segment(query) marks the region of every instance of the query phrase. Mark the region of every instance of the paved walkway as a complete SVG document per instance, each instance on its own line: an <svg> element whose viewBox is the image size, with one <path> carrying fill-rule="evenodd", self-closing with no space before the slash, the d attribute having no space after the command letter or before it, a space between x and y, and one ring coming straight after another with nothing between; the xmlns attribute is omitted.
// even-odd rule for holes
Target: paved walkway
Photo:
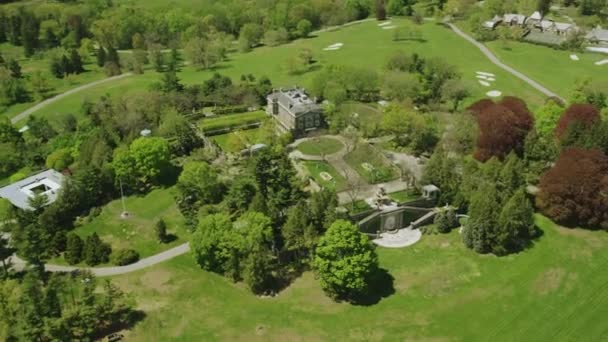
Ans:
<svg viewBox="0 0 608 342"><path fill-rule="evenodd" d="M410 246L414 244L420 240L422 235L421 231L417 229L406 228L398 230L397 232L389 232L381 233L379 238L372 240L373 243L379 246L387 248L402 248Z"/></svg>
<svg viewBox="0 0 608 342"><path fill-rule="evenodd" d="M78 270L84 270L89 271L93 274L100 277L121 275L137 271L160 263L174 258L181 255L188 253L190 249L188 242L155 255L145 258L131 265L110 267L88 268L47 264L45 266L46 271L53 272L70 272ZM21 270L26 266L26 262L14 255L8 259L15 269Z"/></svg>
<svg viewBox="0 0 608 342"><path fill-rule="evenodd" d="M124 74L107 78L86 84L72 89L43 101L21 113L12 118L11 121L14 124L28 117L35 112L57 101L73 94L92 87L102 84L131 76L132 76L132 73L126 73Z"/></svg>
<svg viewBox="0 0 608 342"><path fill-rule="evenodd" d="M513 75L519 78L528 84L542 93L549 97L555 97L560 99L565 102L565 99L556 94L522 73L507 65L503 63L484 45L465 33L456 26L454 24L445 22L446 26L447 25L457 34L474 45L494 64Z"/></svg>

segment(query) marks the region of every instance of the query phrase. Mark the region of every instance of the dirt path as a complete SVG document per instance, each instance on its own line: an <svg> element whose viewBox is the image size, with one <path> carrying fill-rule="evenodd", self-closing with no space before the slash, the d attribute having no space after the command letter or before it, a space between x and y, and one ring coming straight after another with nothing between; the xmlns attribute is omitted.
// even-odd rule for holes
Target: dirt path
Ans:
<svg viewBox="0 0 608 342"><path fill-rule="evenodd" d="M560 99L565 102L565 99L556 94L524 74L507 65L503 63L484 45L465 33L452 23L444 23L447 25L457 34L477 47L492 63L513 75L519 78L548 97L555 97Z"/></svg>
<svg viewBox="0 0 608 342"><path fill-rule="evenodd" d="M14 124L28 117L37 111L55 102L80 91L102 84L131 76L132 76L132 73L126 73L124 74L107 78L86 84L69 90L65 92L45 100L28 109L12 118L11 121Z"/></svg>

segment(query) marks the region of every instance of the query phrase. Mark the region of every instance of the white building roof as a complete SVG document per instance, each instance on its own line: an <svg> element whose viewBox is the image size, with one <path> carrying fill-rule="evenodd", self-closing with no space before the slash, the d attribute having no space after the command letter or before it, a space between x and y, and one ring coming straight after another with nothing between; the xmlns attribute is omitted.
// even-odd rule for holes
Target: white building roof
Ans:
<svg viewBox="0 0 608 342"><path fill-rule="evenodd" d="M542 20L540 23L540 27L544 30L546 30L554 26L554 22L547 20Z"/></svg>
<svg viewBox="0 0 608 342"><path fill-rule="evenodd" d="M573 25L569 23L564 23L556 22L555 25L557 30L561 31L565 31L569 29L573 28Z"/></svg>
<svg viewBox="0 0 608 342"><path fill-rule="evenodd" d="M10 201L15 206L25 210L32 210L29 204L29 199L33 197L37 194L41 194L46 195L48 200L47 205L53 203L57 198L59 191L61 188L64 176L60 173L54 170L47 170L2 188L0 188L0 198L4 198Z"/></svg>
<svg viewBox="0 0 608 342"><path fill-rule="evenodd" d="M504 21L510 23L514 21L516 21L516 23L522 25L524 24L526 20L526 15L516 14L509 13L504 15Z"/></svg>
<svg viewBox="0 0 608 342"><path fill-rule="evenodd" d="M608 41L608 30L599 28L594 28L596 29L591 30L586 37L588 39L596 39L600 41Z"/></svg>
<svg viewBox="0 0 608 342"><path fill-rule="evenodd" d="M543 17L539 11L535 11L530 17L530 19L539 21L542 20Z"/></svg>

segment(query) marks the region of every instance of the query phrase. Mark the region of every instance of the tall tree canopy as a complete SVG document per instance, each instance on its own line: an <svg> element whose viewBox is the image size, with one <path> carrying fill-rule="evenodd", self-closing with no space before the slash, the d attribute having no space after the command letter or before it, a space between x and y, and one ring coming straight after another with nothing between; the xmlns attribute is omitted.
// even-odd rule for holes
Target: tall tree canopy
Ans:
<svg viewBox="0 0 608 342"><path fill-rule="evenodd" d="M540 192L537 197L537 205L547 216L562 224L570 226L581 226L592 229L597 228L608 230L608 157L602 152L598 150L586 150L579 148L570 148L563 151L554 166L542 176L539 184Z"/></svg>

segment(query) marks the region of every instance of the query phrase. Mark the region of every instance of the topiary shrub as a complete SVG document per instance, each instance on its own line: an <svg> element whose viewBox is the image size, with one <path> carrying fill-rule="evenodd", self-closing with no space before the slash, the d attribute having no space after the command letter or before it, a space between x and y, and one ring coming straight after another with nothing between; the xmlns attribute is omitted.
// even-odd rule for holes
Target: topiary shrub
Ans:
<svg viewBox="0 0 608 342"><path fill-rule="evenodd" d="M139 261L140 257L139 253L137 251L130 249L123 249L125 250L120 250L113 254L113 263L118 266L123 266L135 263L135 262Z"/></svg>

